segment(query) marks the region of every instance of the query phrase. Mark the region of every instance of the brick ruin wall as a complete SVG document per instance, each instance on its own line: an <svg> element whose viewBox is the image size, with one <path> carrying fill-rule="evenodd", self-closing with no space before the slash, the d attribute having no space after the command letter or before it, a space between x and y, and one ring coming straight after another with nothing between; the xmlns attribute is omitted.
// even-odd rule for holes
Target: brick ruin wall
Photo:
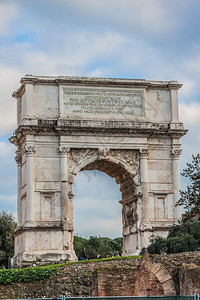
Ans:
<svg viewBox="0 0 200 300"><path fill-rule="evenodd" d="M71 264L67 264L59 268L57 274L51 278L31 283L14 283L6 286L0 285L0 299L29 298L52 298L64 296L69 297L109 296L149 296L172 295L187 295L200 294L200 253L196 252L187 253L168 255L145 255L141 258L117 258L112 260L79 262Z"/></svg>

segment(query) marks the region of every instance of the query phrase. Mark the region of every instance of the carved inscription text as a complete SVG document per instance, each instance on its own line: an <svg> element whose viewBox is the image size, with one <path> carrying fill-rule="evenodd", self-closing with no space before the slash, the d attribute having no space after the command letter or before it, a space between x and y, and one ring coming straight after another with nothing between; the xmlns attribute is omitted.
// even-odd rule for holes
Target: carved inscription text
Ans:
<svg viewBox="0 0 200 300"><path fill-rule="evenodd" d="M65 89L63 94L64 108L64 113L68 115L87 115L91 117L93 115L97 116L108 115L114 115L127 117L136 116L143 116L143 91L123 92L97 91L74 91Z"/></svg>

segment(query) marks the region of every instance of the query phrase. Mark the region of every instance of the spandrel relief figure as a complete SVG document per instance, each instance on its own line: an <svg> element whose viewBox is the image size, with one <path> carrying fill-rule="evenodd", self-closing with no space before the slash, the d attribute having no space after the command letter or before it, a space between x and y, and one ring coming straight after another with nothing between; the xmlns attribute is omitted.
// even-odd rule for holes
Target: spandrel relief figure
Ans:
<svg viewBox="0 0 200 300"><path fill-rule="evenodd" d="M137 220L136 212L135 210L134 203L132 202L124 205L123 204L122 214L123 222L124 226L131 226L135 224Z"/></svg>

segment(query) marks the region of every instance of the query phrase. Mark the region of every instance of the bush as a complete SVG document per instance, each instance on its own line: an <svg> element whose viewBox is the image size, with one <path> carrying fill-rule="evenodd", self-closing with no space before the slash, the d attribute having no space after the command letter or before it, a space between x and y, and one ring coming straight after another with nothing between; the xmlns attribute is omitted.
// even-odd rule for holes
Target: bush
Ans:
<svg viewBox="0 0 200 300"><path fill-rule="evenodd" d="M0 268L0 284L6 285L11 283L14 282L32 282L36 280L41 280L51 276L57 272L57 268L55 267L47 266L49 267L36 267L20 269L5 269L5 267L4 266L1 270Z"/></svg>

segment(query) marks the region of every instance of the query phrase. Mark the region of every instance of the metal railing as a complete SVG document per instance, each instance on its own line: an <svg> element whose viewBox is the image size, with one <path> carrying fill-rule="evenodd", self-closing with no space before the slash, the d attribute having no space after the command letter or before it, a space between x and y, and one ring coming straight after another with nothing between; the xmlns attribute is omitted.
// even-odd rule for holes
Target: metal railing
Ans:
<svg viewBox="0 0 200 300"><path fill-rule="evenodd" d="M169 296L115 296L89 297L66 297L64 294L62 297L46 298L36 298L16 299L13 300L72 300L78 300L200 300L198 294L194 294L196 295L189 295ZM12 299L8 299L6 300L10 300Z"/></svg>

